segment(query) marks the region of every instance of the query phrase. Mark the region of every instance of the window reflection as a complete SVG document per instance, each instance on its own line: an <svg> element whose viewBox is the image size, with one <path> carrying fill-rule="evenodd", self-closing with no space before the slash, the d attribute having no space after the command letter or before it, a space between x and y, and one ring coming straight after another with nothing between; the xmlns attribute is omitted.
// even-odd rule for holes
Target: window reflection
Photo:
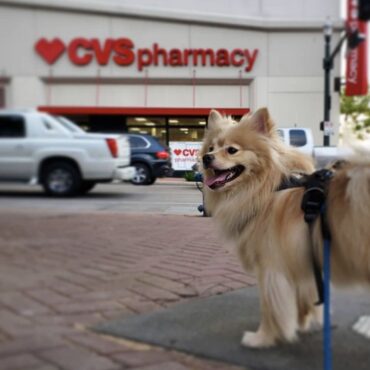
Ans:
<svg viewBox="0 0 370 370"><path fill-rule="evenodd" d="M183 126L181 127L187 126L191 126L204 127L206 124L206 118L202 117L170 117L172 118L168 118L169 125L172 126Z"/></svg>
<svg viewBox="0 0 370 370"><path fill-rule="evenodd" d="M169 140L172 141L202 141L204 133L204 128L170 128L169 131Z"/></svg>
<svg viewBox="0 0 370 370"><path fill-rule="evenodd" d="M150 135L157 138L163 145L167 145L166 142L166 129L163 127L128 127L128 132L130 133L141 134L145 134Z"/></svg>
<svg viewBox="0 0 370 370"><path fill-rule="evenodd" d="M137 117L127 117L126 123L127 122L127 127L136 126L152 127L155 126L165 126L166 122L166 118L164 117L149 117L139 116Z"/></svg>
<svg viewBox="0 0 370 370"><path fill-rule="evenodd" d="M117 116L99 115L95 116L91 115L74 115L76 116L68 116L81 127L90 132L98 132L121 133L125 132L150 135L157 138L162 144L167 145L171 141L202 141L207 120L207 117L198 116L194 117L174 116L131 116L115 115Z"/></svg>

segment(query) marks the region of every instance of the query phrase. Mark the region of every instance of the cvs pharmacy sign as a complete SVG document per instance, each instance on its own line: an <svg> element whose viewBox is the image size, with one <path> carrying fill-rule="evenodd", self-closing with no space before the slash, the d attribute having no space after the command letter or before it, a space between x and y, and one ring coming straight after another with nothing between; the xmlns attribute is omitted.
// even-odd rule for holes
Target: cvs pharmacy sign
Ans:
<svg viewBox="0 0 370 370"><path fill-rule="evenodd" d="M102 66L112 63L121 67L125 67L133 65L140 71L147 67L157 66L174 67L200 66L217 67L234 67L243 68L246 73L252 71L258 56L259 49L239 48L231 49L221 48L217 49L209 48L174 48L168 49L155 42L150 47L138 48L132 39L128 38L109 38L102 40L95 38L89 38L77 37L66 43L59 38L55 38L51 40L44 38L39 39L35 44L35 51L47 64L52 65L65 54L71 63L77 66L83 67L95 63Z"/></svg>
<svg viewBox="0 0 370 370"><path fill-rule="evenodd" d="M171 152L171 156L172 168L176 171L188 171L192 170L192 166L197 162L198 156L202 143L200 142L174 142L169 143L170 148Z"/></svg>

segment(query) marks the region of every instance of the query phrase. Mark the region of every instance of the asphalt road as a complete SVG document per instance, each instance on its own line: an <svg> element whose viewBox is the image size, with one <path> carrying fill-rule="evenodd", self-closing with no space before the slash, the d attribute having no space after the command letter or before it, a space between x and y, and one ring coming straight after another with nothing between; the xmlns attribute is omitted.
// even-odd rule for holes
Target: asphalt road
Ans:
<svg viewBox="0 0 370 370"><path fill-rule="evenodd" d="M197 209L198 205L202 203L202 195L194 183L172 180L166 181L165 179L156 182L153 186L136 186L128 183L106 184L100 184L87 195L71 198L58 199L45 196L40 186L36 186L13 184L0 184L0 212L6 212L28 211L37 212L68 213L103 212L118 213L158 213L192 215L200 215Z"/></svg>

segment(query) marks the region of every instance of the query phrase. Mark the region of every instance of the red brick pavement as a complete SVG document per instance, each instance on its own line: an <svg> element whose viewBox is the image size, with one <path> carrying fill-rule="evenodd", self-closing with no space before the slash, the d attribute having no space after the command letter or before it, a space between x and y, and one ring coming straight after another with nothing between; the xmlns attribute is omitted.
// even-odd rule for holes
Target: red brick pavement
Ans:
<svg viewBox="0 0 370 370"><path fill-rule="evenodd" d="M254 284L254 279L242 272L237 259L221 245L210 219L201 217L154 215L106 215L89 214L71 215L14 214L0 216L0 370L99 370L132 369L142 370L231 369L229 365L199 359L173 351L167 351L146 345L106 337L87 331L86 326L109 319L146 312L198 297L217 294Z"/></svg>

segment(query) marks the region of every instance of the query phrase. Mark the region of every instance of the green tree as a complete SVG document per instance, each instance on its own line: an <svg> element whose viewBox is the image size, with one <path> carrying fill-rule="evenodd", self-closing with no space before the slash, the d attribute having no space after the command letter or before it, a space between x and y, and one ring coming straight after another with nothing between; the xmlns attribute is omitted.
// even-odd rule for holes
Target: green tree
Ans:
<svg viewBox="0 0 370 370"><path fill-rule="evenodd" d="M352 133L353 138L360 140L368 139L370 132L370 95L362 96L345 96L343 91L340 98L340 111L343 116L342 129L342 133Z"/></svg>

